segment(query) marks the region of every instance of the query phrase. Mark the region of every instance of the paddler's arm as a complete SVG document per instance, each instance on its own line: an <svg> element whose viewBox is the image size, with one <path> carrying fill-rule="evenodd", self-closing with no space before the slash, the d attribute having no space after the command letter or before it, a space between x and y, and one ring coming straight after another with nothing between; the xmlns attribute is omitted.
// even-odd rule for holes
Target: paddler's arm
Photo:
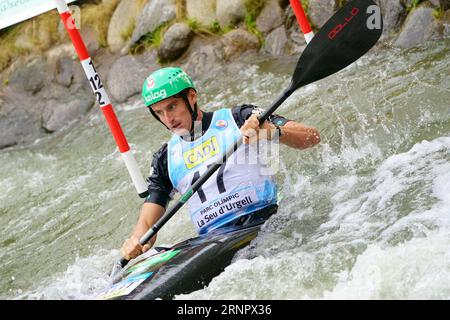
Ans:
<svg viewBox="0 0 450 320"><path fill-rule="evenodd" d="M279 138L279 142L295 149L305 149L314 146L320 142L320 136L316 128L309 127L291 120L290 120L280 127L281 135ZM277 130L275 125L267 120L259 127L257 115L251 115L245 122L241 129L243 136L243 143L252 143L256 140L256 136L259 139L264 139L273 140ZM264 134L260 134L260 129L263 129Z"/></svg>
<svg viewBox="0 0 450 320"><path fill-rule="evenodd" d="M123 257L129 260L147 251L152 247L156 240L156 235L150 239L148 243L143 246L139 243L139 239L152 227L165 212L165 207L155 203L145 202L142 207L139 218L131 236L124 243L121 249L121 253Z"/></svg>
<svg viewBox="0 0 450 320"><path fill-rule="evenodd" d="M281 136L279 138L280 143L284 144L290 147L297 149L304 149L312 147L320 143L320 136L318 130L315 128L306 126L302 124L298 123L294 121L288 121L287 123L280 127L281 132ZM270 123L270 131L276 130L276 126Z"/></svg>
<svg viewBox="0 0 450 320"><path fill-rule="evenodd" d="M167 206L170 200L173 189L168 173L167 166L167 144L164 144L153 156L150 175L147 180L149 184L148 190L149 194L143 205L137 222L129 239L126 240L123 245L121 250L122 256L128 260L137 256L151 248L156 240L156 235L149 241L147 245L142 246L139 244L139 240L158 220L164 213Z"/></svg>

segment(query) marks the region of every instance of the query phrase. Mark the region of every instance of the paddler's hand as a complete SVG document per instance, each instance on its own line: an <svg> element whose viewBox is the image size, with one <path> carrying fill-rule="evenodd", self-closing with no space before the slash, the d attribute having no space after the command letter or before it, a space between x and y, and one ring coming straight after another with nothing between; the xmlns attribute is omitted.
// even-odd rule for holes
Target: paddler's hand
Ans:
<svg viewBox="0 0 450 320"><path fill-rule="evenodd" d="M243 137L243 143L246 144L253 143L261 139L271 140L273 133L276 129L274 125L270 123L266 120L260 127L259 122L257 115L254 114L248 118L240 129Z"/></svg>
<svg viewBox="0 0 450 320"><path fill-rule="evenodd" d="M149 250L152 246L150 244L146 244L143 246L139 243L139 239L135 236L131 236L129 239L125 240L125 241L121 249L121 253L123 258L130 260Z"/></svg>

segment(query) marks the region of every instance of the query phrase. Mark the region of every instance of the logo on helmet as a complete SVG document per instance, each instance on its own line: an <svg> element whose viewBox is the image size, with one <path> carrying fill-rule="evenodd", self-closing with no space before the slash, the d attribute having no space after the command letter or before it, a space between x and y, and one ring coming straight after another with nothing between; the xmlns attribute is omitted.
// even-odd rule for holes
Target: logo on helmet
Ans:
<svg viewBox="0 0 450 320"><path fill-rule="evenodd" d="M152 89L154 87L155 83L154 79L151 77L150 76L147 80L147 89Z"/></svg>
<svg viewBox="0 0 450 320"><path fill-rule="evenodd" d="M161 100L166 98L167 97L167 93L165 89L160 90L162 91L156 92L151 92L146 95L145 100L147 102L151 102L154 100L159 99Z"/></svg>

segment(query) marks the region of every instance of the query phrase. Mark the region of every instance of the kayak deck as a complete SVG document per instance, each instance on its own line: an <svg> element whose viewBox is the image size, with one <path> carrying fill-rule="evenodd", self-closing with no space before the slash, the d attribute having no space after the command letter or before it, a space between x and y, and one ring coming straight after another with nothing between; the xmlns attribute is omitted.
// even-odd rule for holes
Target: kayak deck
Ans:
<svg viewBox="0 0 450 320"><path fill-rule="evenodd" d="M181 242L169 248L154 248L160 252L148 252L131 261L122 271L122 278L98 299L116 299L127 300L131 299L146 300L159 298L164 299L170 299L179 294L189 293L201 289L224 270L231 262L236 252L247 245L257 236L262 224L258 224L236 230L232 228L225 228Z"/></svg>

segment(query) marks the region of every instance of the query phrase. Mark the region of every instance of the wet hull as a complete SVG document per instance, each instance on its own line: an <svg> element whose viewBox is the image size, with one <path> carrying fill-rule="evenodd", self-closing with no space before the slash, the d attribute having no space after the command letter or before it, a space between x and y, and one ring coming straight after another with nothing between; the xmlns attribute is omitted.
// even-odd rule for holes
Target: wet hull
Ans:
<svg viewBox="0 0 450 320"><path fill-rule="evenodd" d="M113 285L108 292L99 298L104 299L120 299L124 300L135 299L139 300L146 299L170 299L179 294L189 293L204 288L213 278L221 273L231 262L236 252L249 244L251 240L255 238L261 226L259 224L237 230L224 230L190 239L177 244L169 248L157 248L159 252L148 253L130 262L123 271L123 276L121 280Z"/></svg>

